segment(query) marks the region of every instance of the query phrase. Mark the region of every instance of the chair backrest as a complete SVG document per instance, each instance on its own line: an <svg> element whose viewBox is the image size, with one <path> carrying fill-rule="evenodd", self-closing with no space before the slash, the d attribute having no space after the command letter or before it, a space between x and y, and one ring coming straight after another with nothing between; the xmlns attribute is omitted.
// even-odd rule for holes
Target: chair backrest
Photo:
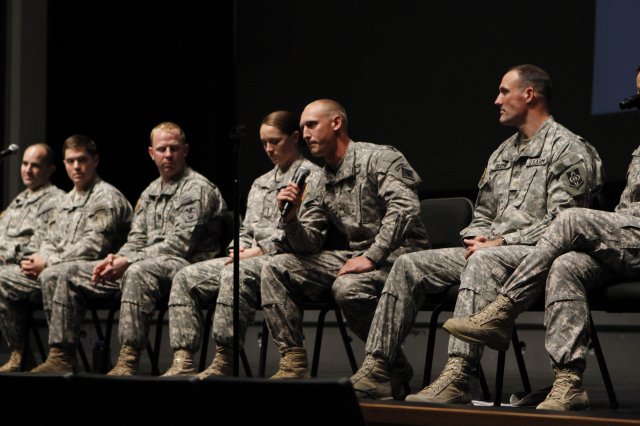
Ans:
<svg viewBox="0 0 640 426"><path fill-rule="evenodd" d="M472 220L474 207L473 203L466 197L454 197L450 198L431 198L420 200L421 210L421 217L427 231L432 248L456 247L461 245L459 232L467 226Z"/></svg>

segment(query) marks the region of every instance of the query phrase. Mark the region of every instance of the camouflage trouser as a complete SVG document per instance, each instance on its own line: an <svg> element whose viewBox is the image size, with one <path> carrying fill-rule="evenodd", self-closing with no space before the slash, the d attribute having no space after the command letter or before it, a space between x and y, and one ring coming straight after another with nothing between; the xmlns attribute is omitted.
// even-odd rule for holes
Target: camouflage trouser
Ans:
<svg viewBox="0 0 640 426"><path fill-rule="evenodd" d="M146 346L151 318L158 300L169 292L174 275L181 269L189 264L187 260L174 256L161 255L139 261L130 265L122 278L122 293L119 328L119 336L121 344L130 346L141 351Z"/></svg>
<svg viewBox="0 0 640 426"><path fill-rule="evenodd" d="M240 261L239 290L239 336L240 346L244 344L247 327L254 321L256 309L260 306L260 278L263 265L269 260L270 256L259 256ZM220 279L221 283L213 323L213 334L217 345L229 348L233 347L233 265L229 265L223 269Z"/></svg>
<svg viewBox="0 0 640 426"><path fill-rule="evenodd" d="M546 330L545 346L554 365L569 366L581 371L585 369L590 327L589 309L587 299L588 292L601 287L615 275L611 270L586 253L571 251L556 258L551 266L546 280L545 315L544 319Z"/></svg>
<svg viewBox="0 0 640 426"><path fill-rule="evenodd" d="M524 307L528 306L528 293L542 281L547 280L547 309L552 308L551 312L546 312L545 321L548 325L547 334L547 349L551 348L552 360L557 363L575 363L578 368L583 361L585 348L577 349L569 348L571 344L585 345L587 338L588 311L584 297L584 292L609 281L614 274L636 279L640 274L640 219L628 215L577 208L562 211L549 227L533 251L514 272L502 292ZM569 275L564 282L559 279L550 283L552 271L558 271L563 263L554 264L566 260L562 255L572 251L586 253L598 261L590 260L580 254L572 255L582 263L571 267L574 276L568 271L563 272ZM572 304L561 300L570 297L574 299ZM565 331L564 324L576 328ZM585 302L577 307L576 302ZM566 296L571 291L574 296ZM569 317L574 317L568 325Z"/></svg>
<svg viewBox="0 0 640 426"><path fill-rule="evenodd" d="M0 329L8 345L12 349L17 349L21 348L23 344L27 317L27 312L25 304L27 300L32 293L40 291L40 286L37 281L27 277L22 273L19 266L14 264L0 266Z"/></svg>
<svg viewBox="0 0 640 426"><path fill-rule="evenodd" d="M22 273L18 265L5 265L0 268L0 328L10 348L21 348L24 341L27 317L26 302L32 293L41 292L42 284L54 287L59 276L64 274L72 263L61 263L44 269L37 281L27 277ZM44 309L48 322L50 317L50 304L45 302L43 296Z"/></svg>
<svg viewBox="0 0 640 426"><path fill-rule="evenodd" d="M199 348L202 340L203 320L202 309L213 304L219 291L220 279L220 274L227 258L216 258L193 264L181 269L175 276L171 285L171 291L169 301L169 309L170 343L173 350L184 349L194 352Z"/></svg>
<svg viewBox="0 0 640 426"><path fill-rule="evenodd" d="M261 280L262 304L269 331L281 351L293 347L303 347L302 320L304 300L323 301L328 299L331 291L336 302L343 312L352 331L362 340L366 339L381 291L393 259L389 258L380 268L373 271L359 274L348 274L336 278L337 272L355 253L351 251L323 251L314 255L303 255L283 254L271 257L262 269Z"/></svg>
<svg viewBox="0 0 640 426"><path fill-rule="evenodd" d="M455 317L465 317L481 309L495 299L498 291L510 273L527 253L534 248L527 246L510 246L486 248L476 251L468 260L464 259L466 248L450 248L422 251L401 256L395 262L384 287L381 298L367 341L365 352L393 361L397 350L408 334L422 305L430 295L441 293L453 285L461 284L454 313ZM479 360L482 354L482 347L466 343L452 337L449 342L449 355L461 356L470 359Z"/></svg>
<svg viewBox="0 0 640 426"><path fill-rule="evenodd" d="M78 343L88 301L103 298L112 297L120 288L119 283L103 283L95 284L91 282L93 268L101 261L78 261L71 262L65 273L60 275L56 283L50 282L43 285L43 295L51 295L42 298L50 300L51 312L49 339L49 346L73 348Z"/></svg>

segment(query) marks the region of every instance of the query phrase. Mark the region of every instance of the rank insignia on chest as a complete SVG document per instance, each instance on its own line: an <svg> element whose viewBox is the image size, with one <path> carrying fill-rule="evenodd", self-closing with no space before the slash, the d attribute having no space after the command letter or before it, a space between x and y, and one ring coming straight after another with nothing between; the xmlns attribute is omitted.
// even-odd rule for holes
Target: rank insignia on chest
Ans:
<svg viewBox="0 0 640 426"><path fill-rule="evenodd" d="M579 170L578 169L574 169L567 172L567 174L568 182L571 187L578 188L582 186L584 182L584 180L580 174Z"/></svg>

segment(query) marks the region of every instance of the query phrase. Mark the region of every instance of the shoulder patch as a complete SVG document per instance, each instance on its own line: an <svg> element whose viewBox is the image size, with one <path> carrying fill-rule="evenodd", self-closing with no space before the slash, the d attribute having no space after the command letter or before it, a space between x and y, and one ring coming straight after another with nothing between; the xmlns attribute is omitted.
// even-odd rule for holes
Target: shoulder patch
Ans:
<svg viewBox="0 0 640 426"><path fill-rule="evenodd" d="M578 188L582 186L584 184L584 180L581 174L579 169L574 169L567 172L566 173L568 182L570 186L574 188Z"/></svg>

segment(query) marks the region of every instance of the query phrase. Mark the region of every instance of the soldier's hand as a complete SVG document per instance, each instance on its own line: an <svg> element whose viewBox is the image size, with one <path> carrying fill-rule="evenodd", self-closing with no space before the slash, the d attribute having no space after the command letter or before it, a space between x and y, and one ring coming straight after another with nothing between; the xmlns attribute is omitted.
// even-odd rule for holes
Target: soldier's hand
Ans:
<svg viewBox="0 0 640 426"><path fill-rule="evenodd" d="M92 283L100 283L108 281L114 281L122 277L129 265L129 260L125 257L112 254L109 254L105 259L94 267L92 278Z"/></svg>
<svg viewBox="0 0 640 426"><path fill-rule="evenodd" d="M339 276L347 274L362 273L371 271L375 269L375 265L370 259L365 256L358 256L348 260L338 272L336 276Z"/></svg>
<svg viewBox="0 0 640 426"><path fill-rule="evenodd" d="M283 218L283 222L287 223L293 219L296 215L300 205L302 201L302 195L301 188L296 184L292 182L288 182L290 183L278 193L277 197L279 210L283 211L285 203L291 203L293 206L285 218Z"/></svg>
<svg viewBox="0 0 640 426"><path fill-rule="evenodd" d="M239 256L240 260L247 259L253 257L260 256L264 254L260 247L246 248L243 247L239 249ZM234 258L234 252L235 251L231 250L228 257L225 262L225 265L232 263Z"/></svg>
<svg viewBox="0 0 640 426"><path fill-rule="evenodd" d="M46 259L42 256L36 253L28 257L24 260L20 262L20 266L22 271L24 275L35 280L46 267Z"/></svg>
<svg viewBox="0 0 640 426"><path fill-rule="evenodd" d="M476 237L472 239L464 239L463 241L466 246L467 244L467 250L465 254L465 259L467 259L475 252L483 248L500 246L504 244L504 239L500 238L489 240L485 237Z"/></svg>

